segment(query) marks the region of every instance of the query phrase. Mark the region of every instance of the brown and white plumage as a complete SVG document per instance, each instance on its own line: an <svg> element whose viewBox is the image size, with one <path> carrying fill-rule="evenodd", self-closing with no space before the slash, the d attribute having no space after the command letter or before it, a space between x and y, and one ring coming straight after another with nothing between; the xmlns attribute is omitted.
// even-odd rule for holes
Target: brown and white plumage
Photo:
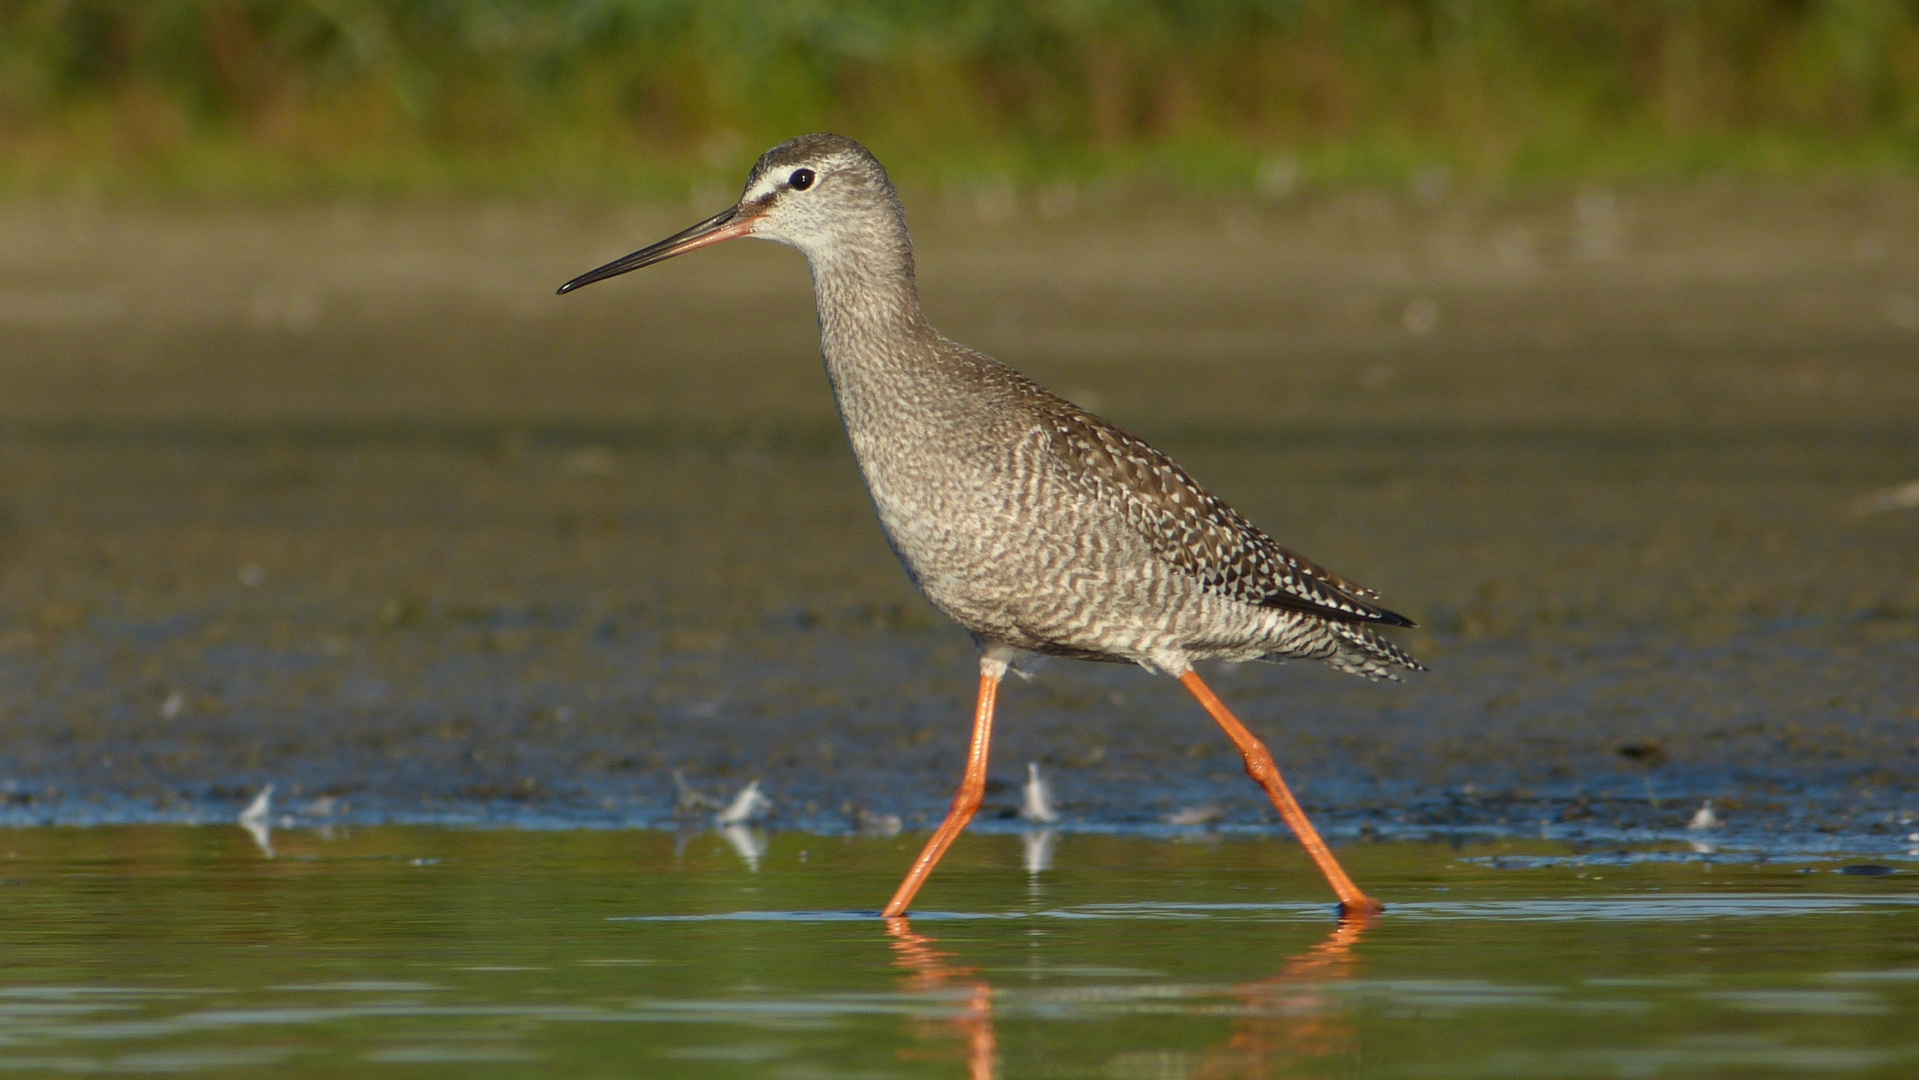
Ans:
<svg viewBox="0 0 1919 1080"><path fill-rule="evenodd" d="M1412 628L1411 619L1372 603L1378 593L1341 577L1281 545L1195 481L1163 452L1108 422L1054 398L1059 407L1048 418L1053 428L1055 453L1097 497L1123 506L1127 521L1152 543L1156 557L1193 577L1203 589L1235 601L1324 621L1329 630L1364 657L1346 661L1361 674L1393 679L1393 667L1420 670L1421 666L1396 646L1367 629L1367 624Z"/></svg>
<svg viewBox="0 0 1919 1080"><path fill-rule="evenodd" d="M886 913L899 914L978 803L997 683L1018 651L1136 664L1180 678L1219 720L1351 910L1377 907L1346 878L1279 779L1269 754L1192 673L1194 660L1313 659L1373 679L1420 666L1373 628L1413 625L1377 603L1378 595L1282 547L1148 443L1052 394L1003 364L938 335L921 312L904 212L884 169L861 145L837 136L813 134L775 147L756 164L739 204L704 223L569 282L562 293L735 235L774 239L804 252L813 275L825 364L838 408L886 537L915 583L933 604L973 634L981 649L982 688L972 756L960 798Z"/></svg>

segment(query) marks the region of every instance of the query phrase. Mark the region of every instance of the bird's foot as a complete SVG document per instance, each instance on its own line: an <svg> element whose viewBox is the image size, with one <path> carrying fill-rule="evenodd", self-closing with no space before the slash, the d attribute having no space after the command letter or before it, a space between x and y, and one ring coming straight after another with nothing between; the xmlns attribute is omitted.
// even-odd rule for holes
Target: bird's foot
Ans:
<svg viewBox="0 0 1919 1080"><path fill-rule="evenodd" d="M1369 897L1362 897L1353 900L1340 901L1336 907L1341 921L1348 919L1366 920L1382 914L1386 909L1384 904Z"/></svg>

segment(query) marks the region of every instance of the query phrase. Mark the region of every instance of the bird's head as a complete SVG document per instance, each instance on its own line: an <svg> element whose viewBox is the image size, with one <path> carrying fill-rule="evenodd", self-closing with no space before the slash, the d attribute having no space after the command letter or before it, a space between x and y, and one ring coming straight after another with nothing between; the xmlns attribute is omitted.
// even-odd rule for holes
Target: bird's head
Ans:
<svg viewBox="0 0 1919 1080"><path fill-rule="evenodd" d="M736 205L682 232L584 274L559 287L560 294L735 237L750 236L789 244L816 261L838 249L903 242L903 218L897 196L883 167L862 145L846 137L815 133L790 140L764 153L751 171L743 194Z"/></svg>

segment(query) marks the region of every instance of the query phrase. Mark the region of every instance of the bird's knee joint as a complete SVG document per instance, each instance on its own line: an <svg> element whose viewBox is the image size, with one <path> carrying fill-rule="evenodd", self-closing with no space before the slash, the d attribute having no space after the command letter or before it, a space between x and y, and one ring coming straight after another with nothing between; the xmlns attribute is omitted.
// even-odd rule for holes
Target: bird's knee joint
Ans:
<svg viewBox="0 0 1919 1080"><path fill-rule="evenodd" d="M1245 758L1245 770L1249 777L1263 785L1278 773L1276 765L1269 754L1247 754Z"/></svg>
<svg viewBox="0 0 1919 1080"><path fill-rule="evenodd" d="M969 787L961 790L955 797L953 808L956 813L970 816L978 811L984 800L984 789L974 789Z"/></svg>

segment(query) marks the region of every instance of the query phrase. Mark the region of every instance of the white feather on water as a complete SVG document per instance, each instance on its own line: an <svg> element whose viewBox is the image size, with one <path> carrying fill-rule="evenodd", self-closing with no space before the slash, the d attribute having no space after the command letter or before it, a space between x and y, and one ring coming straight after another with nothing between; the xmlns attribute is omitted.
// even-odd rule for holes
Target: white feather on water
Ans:
<svg viewBox="0 0 1919 1080"><path fill-rule="evenodd" d="M773 805L760 791L757 778L744 787L725 808L716 815L715 824L721 826L740 825L764 815Z"/></svg>
<svg viewBox="0 0 1919 1080"><path fill-rule="evenodd" d="M1023 788L1023 797L1020 817L1027 821L1040 824L1052 824L1059 820L1057 812L1053 809L1050 789L1040 772L1037 763L1029 762L1027 780Z"/></svg>
<svg viewBox="0 0 1919 1080"><path fill-rule="evenodd" d="M1686 827L1691 830L1705 830L1716 829L1724 823L1713 809L1712 800L1706 799L1691 818Z"/></svg>
<svg viewBox="0 0 1919 1080"><path fill-rule="evenodd" d="M676 789L675 817L690 816L705 811L718 809L721 804L710 796L694 787L685 779L682 770L676 769L671 773Z"/></svg>
<svg viewBox="0 0 1919 1080"><path fill-rule="evenodd" d="M903 820L898 814L880 813L870 811L863 808L857 808L853 813L856 828L861 835L870 836L890 837L902 832Z"/></svg>
<svg viewBox="0 0 1919 1080"><path fill-rule="evenodd" d="M1177 827L1197 827L1214 825L1221 821L1224 815L1220 807L1213 804L1207 804L1182 809L1162 817L1162 823Z"/></svg>
<svg viewBox="0 0 1919 1080"><path fill-rule="evenodd" d="M238 816L237 823L252 839L268 859L275 857L271 843L271 827L270 823L271 799L274 788L270 782L263 787L251 802Z"/></svg>

